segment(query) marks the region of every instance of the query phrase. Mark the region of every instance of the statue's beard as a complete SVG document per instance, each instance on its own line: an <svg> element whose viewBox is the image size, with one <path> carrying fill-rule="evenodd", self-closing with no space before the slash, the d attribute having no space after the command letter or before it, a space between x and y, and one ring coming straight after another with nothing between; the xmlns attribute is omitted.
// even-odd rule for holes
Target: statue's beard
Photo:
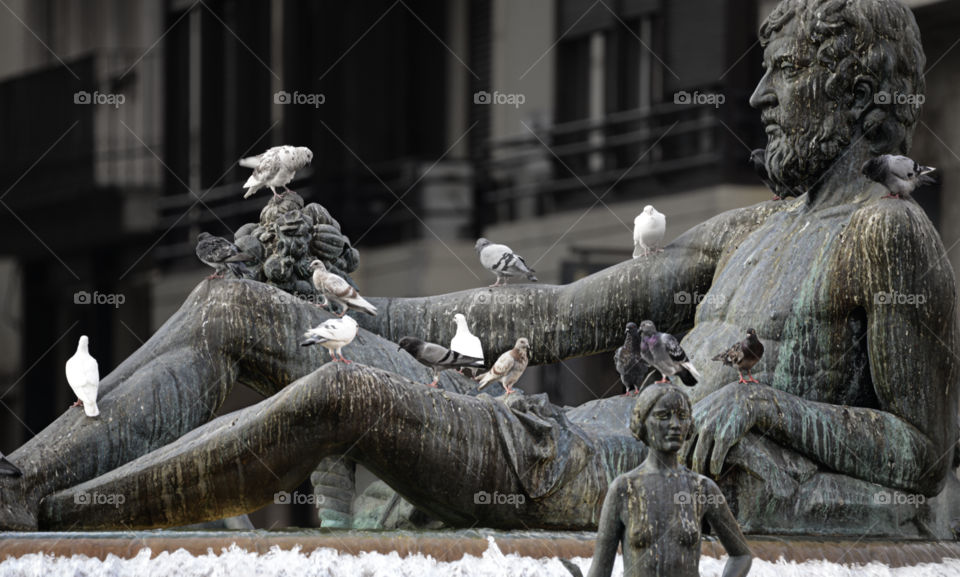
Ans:
<svg viewBox="0 0 960 577"><path fill-rule="evenodd" d="M846 113L840 112L829 112L825 118L801 115L796 123L788 123L776 118L781 130L769 136L765 158L767 170L774 179L792 189L799 185L804 184L808 187L814 184L832 165L832 161L842 154L849 143L850 127L847 123Z"/></svg>

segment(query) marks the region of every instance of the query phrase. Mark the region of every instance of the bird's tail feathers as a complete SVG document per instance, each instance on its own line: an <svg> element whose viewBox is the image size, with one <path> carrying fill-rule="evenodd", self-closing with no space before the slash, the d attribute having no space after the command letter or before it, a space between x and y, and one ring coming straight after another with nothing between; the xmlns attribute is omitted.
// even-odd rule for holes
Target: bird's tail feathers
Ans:
<svg viewBox="0 0 960 577"><path fill-rule="evenodd" d="M15 465L0 454L0 475L2 475L18 477L23 475L22 471Z"/></svg>
<svg viewBox="0 0 960 577"><path fill-rule="evenodd" d="M262 156L253 156L241 159L239 162L239 165L245 167L254 169L258 167Z"/></svg>
<svg viewBox="0 0 960 577"><path fill-rule="evenodd" d="M254 278L253 273L241 262L229 262L229 261L225 263L231 272L236 278L241 279L245 277L248 278Z"/></svg>
<svg viewBox="0 0 960 577"><path fill-rule="evenodd" d="M689 371L695 378L699 379L703 378L693 365L692 362L687 361L680 364Z"/></svg>
<svg viewBox="0 0 960 577"><path fill-rule="evenodd" d="M366 314L373 316L377 316L377 308L365 300L361 298L358 299L349 301L350 306L355 308Z"/></svg>
<svg viewBox="0 0 960 577"><path fill-rule="evenodd" d="M939 180L937 175L933 174L937 169L933 167L923 167L920 176L919 180L921 185L929 185L938 184Z"/></svg>
<svg viewBox="0 0 960 577"><path fill-rule="evenodd" d="M311 336L306 340L301 343L300 342L300 346L304 347L322 343L327 341L328 339L321 337L315 336Z"/></svg>
<svg viewBox="0 0 960 577"><path fill-rule="evenodd" d="M527 278L532 282L538 282L538 279L532 274L527 274L526 277ZM533 272L535 271L530 271Z"/></svg>
<svg viewBox="0 0 960 577"><path fill-rule="evenodd" d="M245 262L255 260L257 258L253 255L248 253L240 252L233 256L228 258L224 262L228 263L237 262Z"/></svg>
<svg viewBox="0 0 960 577"><path fill-rule="evenodd" d="M635 248L633 254L633 258L639 258L643 253L643 249L639 243L635 243Z"/></svg>
<svg viewBox="0 0 960 577"><path fill-rule="evenodd" d="M100 412L95 399L91 402L84 402L83 407L87 416L90 417L95 417L99 416Z"/></svg>

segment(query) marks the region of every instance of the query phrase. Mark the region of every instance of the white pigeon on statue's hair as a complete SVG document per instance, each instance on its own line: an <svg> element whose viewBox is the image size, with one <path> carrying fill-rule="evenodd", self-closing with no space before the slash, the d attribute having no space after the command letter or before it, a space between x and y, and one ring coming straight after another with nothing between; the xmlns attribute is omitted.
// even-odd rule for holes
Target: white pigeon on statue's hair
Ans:
<svg viewBox="0 0 960 577"><path fill-rule="evenodd" d="M97 398L100 379L97 361L89 354L88 347L89 338L81 335L76 354L67 361L65 369L68 382L74 393L78 396L78 400L71 408L79 406L83 407L88 417L96 417L100 414L97 402Z"/></svg>
<svg viewBox="0 0 960 577"><path fill-rule="evenodd" d="M282 197L276 192L275 187L283 187L287 193L294 193L286 185L293 179L296 171L301 170L312 162L313 154L309 148L288 146L285 145L271 148L262 154L240 160L239 165L255 169L243 187L248 189L243 198L247 198L265 186L272 190L275 198Z"/></svg>
<svg viewBox="0 0 960 577"><path fill-rule="evenodd" d="M484 238L479 238L476 244L476 250L483 266L497 275L497 282L490 287L500 286L500 281L505 286L509 277L516 276L523 276L533 282L539 281L533 274L534 270L527 267L523 258L504 245L494 244Z"/></svg>
<svg viewBox="0 0 960 577"><path fill-rule="evenodd" d="M929 175L937 169L924 166L907 157L891 155L883 155L866 162L862 165L861 173L869 179L882 185L889 190L890 194L881 198L890 198L899 199L902 194L910 199L910 193L921 185L932 184L936 183L936 179Z"/></svg>
<svg viewBox="0 0 960 577"><path fill-rule="evenodd" d="M646 256L652 252L660 252L659 244L664 236L665 230L665 216L649 204L641 214L636 217L635 221L634 238L635 246L633 257L638 258L642 256ZM641 248L643 251L641 255Z"/></svg>

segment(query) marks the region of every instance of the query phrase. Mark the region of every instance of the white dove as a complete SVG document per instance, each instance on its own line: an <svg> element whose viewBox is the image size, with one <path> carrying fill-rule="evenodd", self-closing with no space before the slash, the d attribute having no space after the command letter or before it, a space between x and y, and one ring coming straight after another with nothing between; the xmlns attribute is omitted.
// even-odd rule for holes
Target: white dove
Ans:
<svg viewBox="0 0 960 577"><path fill-rule="evenodd" d="M479 338L473 335L470 331L466 320L463 314L457 313L454 318L457 325L457 332L450 342L450 350L465 356L480 359L484 359L483 347ZM478 369L473 369L474 376Z"/></svg>
<svg viewBox="0 0 960 577"><path fill-rule="evenodd" d="M307 331L304 335L307 339L300 344L304 347L319 344L328 349L332 360L336 362L341 361L349 364L353 362L343 358L342 349L348 345L356 338L362 344L366 344L363 338L359 336L359 327L355 320L349 317L342 317L328 320L316 327Z"/></svg>
<svg viewBox="0 0 960 577"><path fill-rule="evenodd" d="M294 177L295 173L311 163L313 156L312 151L305 147L296 147L283 145L269 149L261 155L245 158L239 161L239 165L250 168L254 168L254 172L243 186L248 189L243 198L247 198L265 186L269 187L277 198L282 197L276 192L275 187L283 187L287 193L294 193L286 186Z"/></svg>
<svg viewBox="0 0 960 577"><path fill-rule="evenodd" d="M97 417L100 413L97 403L97 398L100 378L97 361L88 353L88 336L81 336L79 342L76 354L68 360L65 367L67 380L74 393L78 396L78 400L72 407L83 407L88 417Z"/></svg>
<svg viewBox="0 0 960 577"><path fill-rule="evenodd" d="M647 256L652 248L654 253L662 251L658 246L664 235L665 231L665 216L657 211L651 205L647 205L641 214L637 216L635 220L634 239L635 246L633 257L638 258L642 256ZM643 253L639 253L642 247Z"/></svg>

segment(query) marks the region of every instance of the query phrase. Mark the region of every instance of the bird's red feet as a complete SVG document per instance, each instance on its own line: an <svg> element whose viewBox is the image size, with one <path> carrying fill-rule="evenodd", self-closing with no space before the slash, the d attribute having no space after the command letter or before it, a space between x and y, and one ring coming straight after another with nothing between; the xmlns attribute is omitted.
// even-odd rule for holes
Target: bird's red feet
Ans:
<svg viewBox="0 0 960 577"><path fill-rule="evenodd" d="M224 278L222 274L215 273L205 278L207 279L206 280L220 279Z"/></svg>
<svg viewBox="0 0 960 577"><path fill-rule="evenodd" d="M898 194L889 194L881 198L881 199L885 199L889 198L894 199L900 199L900 195Z"/></svg>
<svg viewBox="0 0 960 577"><path fill-rule="evenodd" d="M671 381L665 377L663 379L655 382L655 384L664 384L671 383Z"/></svg>
<svg viewBox="0 0 960 577"><path fill-rule="evenodd" d="M439 380L438 378L431 382L426 385L434 388L437 388L437 384Z"/></svg>
<svg viewBox="0 0 960 577"><path fill-rule="evenodd" d="M760 382L756 380L748 373L749 379L750 380L744 382L751 382L755 383L760 384Z"/></svg>
<svg viewBox="0 0 960 577"><path fill-rule="evenodd" d="M83 403L79 398L74 404L70 406L70 408L79 407L83 407Z"/></svg>
<svg viewBox="0 0 960 577"><path fill-rule="evenodd" d="M772 199L775 201L778 201L782 199L778 196L776 196Z"/></svg>
<svg viewBox="0 0 960 577"><path fill-rule="evenodd" d="M354 362L349 360L348 360L341 355L340 356L340 360L343 362L348 364L352 364Z"/></svg>

